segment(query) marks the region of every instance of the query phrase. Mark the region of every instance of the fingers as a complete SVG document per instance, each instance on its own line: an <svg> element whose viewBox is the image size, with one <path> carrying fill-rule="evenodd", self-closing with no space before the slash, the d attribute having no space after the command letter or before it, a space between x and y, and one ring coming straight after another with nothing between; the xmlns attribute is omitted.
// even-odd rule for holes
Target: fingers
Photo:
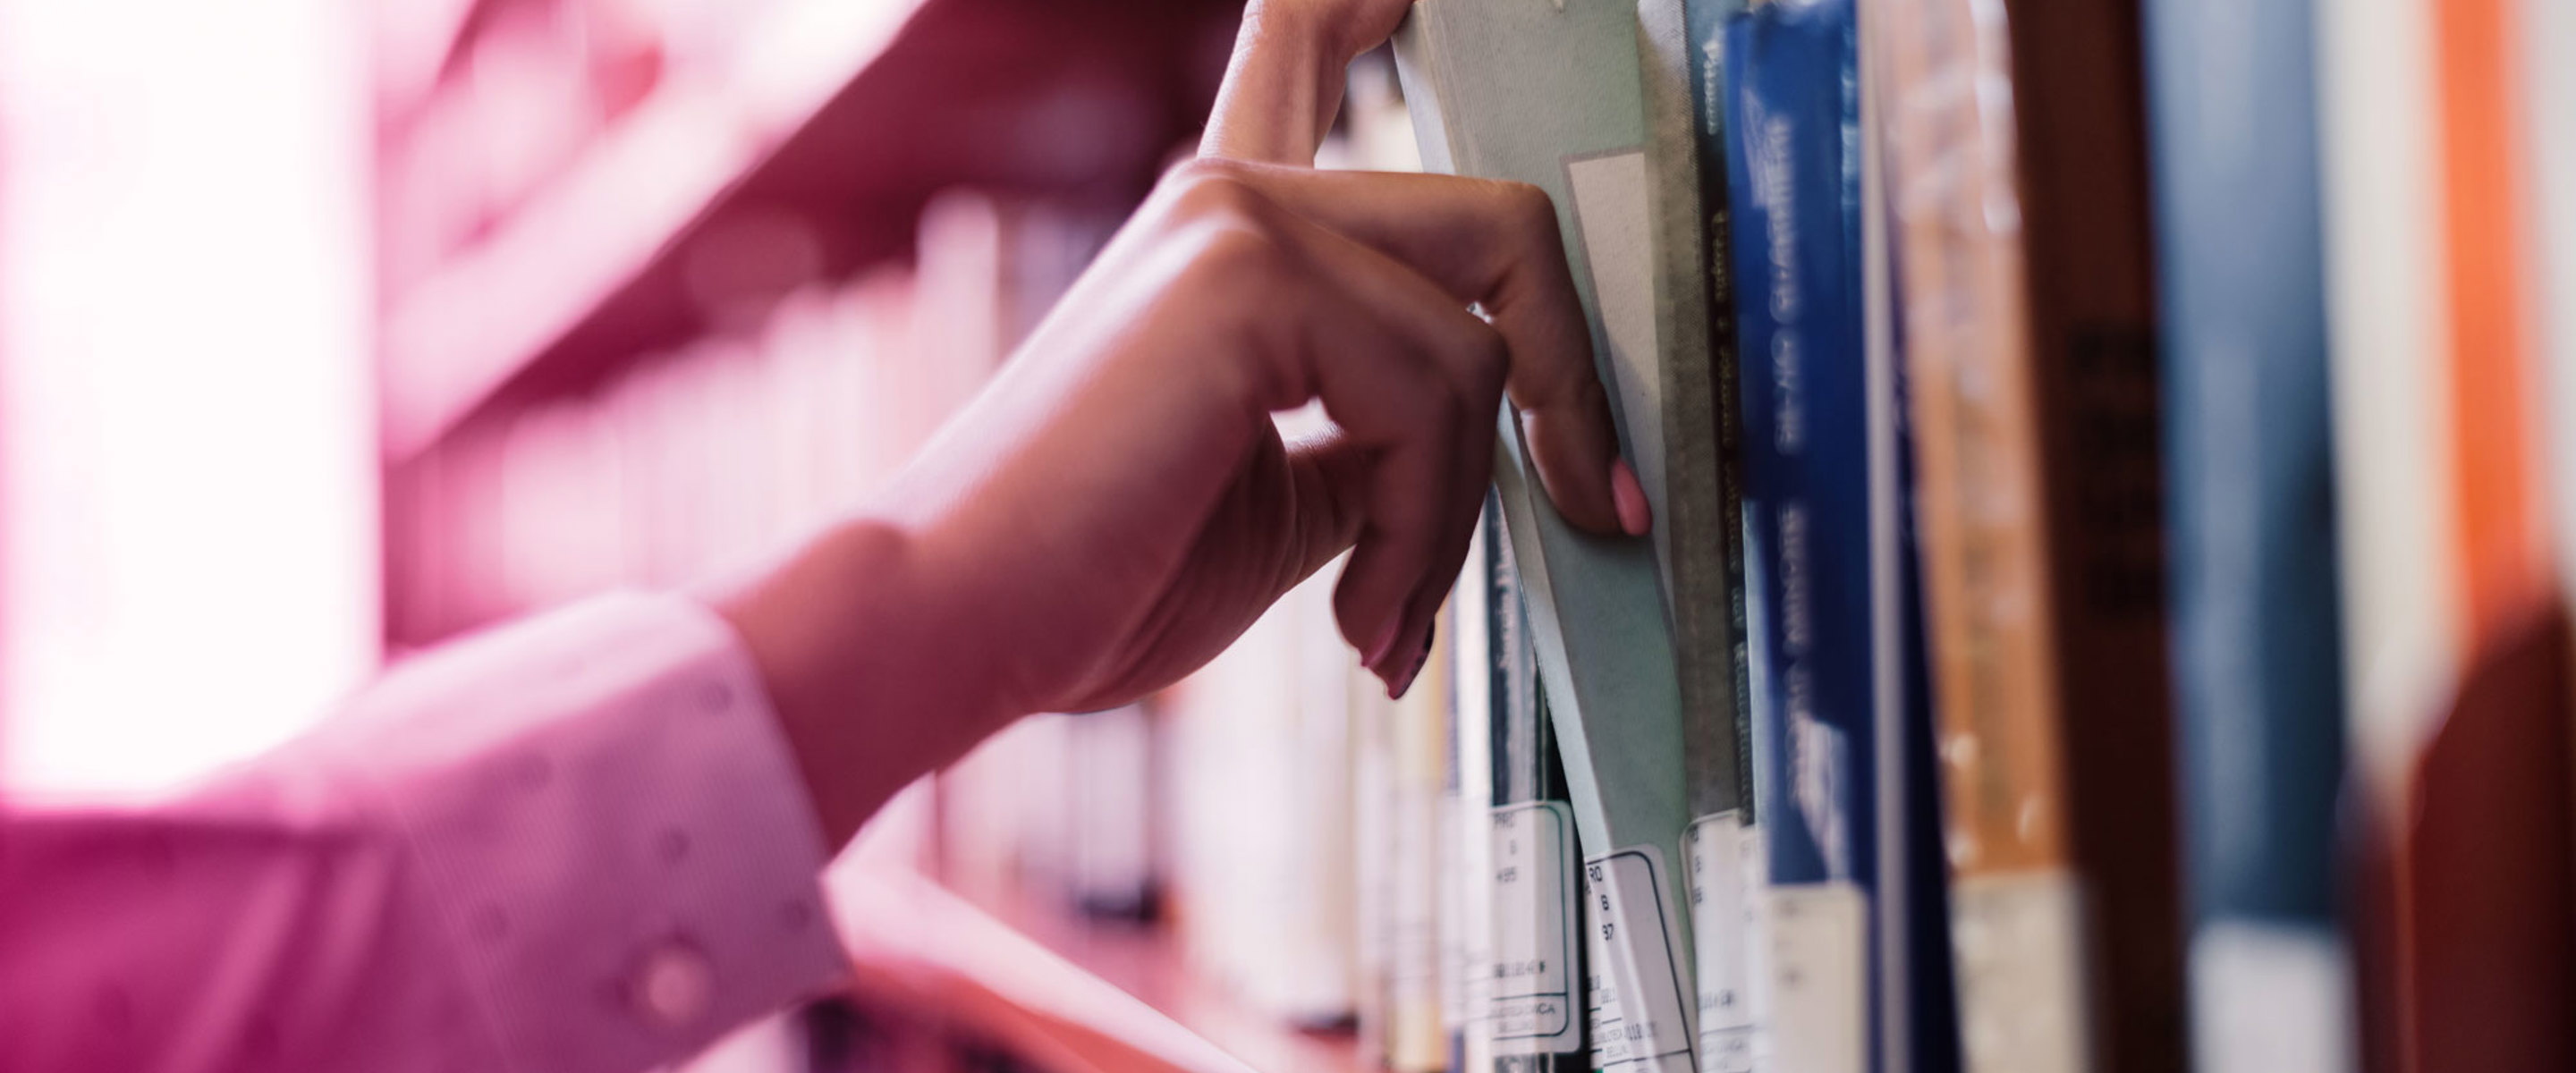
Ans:
<svg viewBox="0 0 2576 1073"><path fill-rule="evenodd" d="M1351 555L1335 591L1336 618L1370 670L1386 681L1391 695L1401 693L1419 670L1433 618L1460 570L1491 471L1491 417L1501 400L1504 343L1426 279L1377 253L1323 229L1292 223L1300 255L1316 261L1315 285L1337 315L1320 321L1304 344L1280 356L1302 366L1302 375L1353 446L1368 451L1373 464L1363 472L1346 471L1325 501L1362 508Z"/></svg>
<svg viewBox="0 0 2576 1073"><path fill-rule="evenodd" d="M1282 164L1310 165L1341 101L1346 68L1357 55L1390 37L1409 5L1406 0L1255 0L1248 8L1200 150L1204 156Z"/></svg>
<svg viewBox="0 0 2576 1073"><path fill-rule="evenodd" d="M1289 212L1377 251L1435 282L1454 301L1481 307L1509 349L1506 389L1519 414L1542 485L1561 514L1575 526L1592 532L1642 535L1651 524L1633 476L1619 460L1616 433L1594 359L1590 328L1576 295L1554 209L1542 191L1526 185L1438 176L1317 172L1299 168L1202 162Z"/></svg>
<svg viewBox="0 0 2576 1073"><path fill-rule="evenodd" d="M1319 398L1343 439L1298 455L1298 530L1307 569L1350 545L1350 558L1335 591L1336 618L1367 666L1399 692L1419 669L1424 637L1459 570L1492 469L1491 420L1501 401L1507 347L1499 334L1433 281L1381 253L1277 208L1240 184L1202 170L1176 196L1175 211L1201 217L1221 244L1205 266L1243 285L1248 278L1264 293L1245 382L1248 405L1276 413Z"/></svg>

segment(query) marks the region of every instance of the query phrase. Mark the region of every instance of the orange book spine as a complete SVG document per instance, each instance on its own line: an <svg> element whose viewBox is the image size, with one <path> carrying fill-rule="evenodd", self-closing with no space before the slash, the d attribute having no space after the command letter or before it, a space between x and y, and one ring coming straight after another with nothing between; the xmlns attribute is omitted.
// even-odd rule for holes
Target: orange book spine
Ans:
<svg viewBox="0 0 2576 1073"><path fill-rule="evenodd" d="M2503 630L2529 620L2552 590L2531 400L2538 396L2522 277L2526 261L2517 139L2518 110L2512 0L2443 0L2437 5L2435 55L2441 118L2443 218L2450 239L2446 279L2450 290L2458 550L2467 618L2465 636L2471 657L2499 642Z"/></svg>

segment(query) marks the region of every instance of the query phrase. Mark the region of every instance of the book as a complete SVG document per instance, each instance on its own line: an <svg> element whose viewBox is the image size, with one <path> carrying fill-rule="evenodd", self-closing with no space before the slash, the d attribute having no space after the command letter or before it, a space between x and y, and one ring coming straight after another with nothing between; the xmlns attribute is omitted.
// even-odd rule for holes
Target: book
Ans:
<svg viewBox="0 0 2576 1073"><path fill-rule="evenodd" d="M2524 4L2519 68L2526 82L2521 98L2528 127L2529 159L2533 172L2525 188L2533 194L2538 254L2534 259L2534 294L2541 321L2543 363L2548 387L2545 427L2551 431L2552 521L2562 591L2576 594L2568 573L2576 563L2576 65L2564 61L2576 52L2576 6L2536 2Z"/></svg>
<svg viewBox="0 0 2576 1073"><path fill-rule="evenodd" d="M2576 866L2569 755L2576 747L2576 682L2571 682L2570 649L2576 642L2563 607L2548 600L2525 621L2505 626L2473 655L2452 700L2415 764L2399 816L2373 815L2369 831L2387 836L2362 854L2370 868L2363 894L2380 947L2360 959L2385 974L2364 983L2365 1011L2374 1039L2363 1068L2417 1071L2463 1069L2545 1072L2576 1067L2576 1026L2566 1015L2576 998Z"/></svg>
<svg viewBox="0 0 2576 1073"><path fill-rule="evenodd" d="M1446 782L1449 760L1447 725L1449 623L1444 615L1435 618L1435 648L1406 696L1391 702L1372 695L1379 684L1363 670L1354 670L1355 703L1381 705L1390 744L1388 810L1388 901L1379 911L1387 931L1385 1068L1396 1073L1439 1073L1450 1068L1450 1031L1445 1017L1442 877Z"/></svg>
<svg viewBox="0 0 2576 1073"><path fill-rule="evenodd" d="M2145 11L2159 247L2170 597L2187 886L2190 1002L2195 1067L2206 1071L2349 1070L2353 1061L2350 958L2336 917L2335 824L2344 749L2340 637L2314 624L2340 620L2317 137L2312 5L2147 0Z"/></svg>
<svg viewBox="0 0 2576 1073"><path fill-rule="evenodd" d="M1352 703L1352 657L1334 625L1331 597L1334 572L1325 569L1293 589L1220 656L1168 694L1167 747L1173 755L1174 926L1192 971L1238 998L1248 1010L1289 1024L1316 1029L1349 1028L1365 1000L1362 969L1364 871L1377 859L1360 836L1362 738Z"/></svg>
<svg viewBox="0 0 2576 1073"><path fill-rule="evenodd" d="M1573 814L1538 678L1517 572L1497 497L1489 496L1479 537L1486 622L1485 681L1490 807L1486 810L1491 924L1489 990L1482 1028L1496 1073L1571 1073L1585 1066L1581 985L1584 970L1577 913L1577 850Z"/></svg>
<svg viewBox="0 0 2576 1073"><path fill-rule="evenodd" d="M1756 939L1761 847L1752 782L1750 682L1747 658L1735 333L1727 234L1726 157L1719 28L1736 1L1638 0L1639 40L1648 128L1648 199L1654 219L1655 292L1663 463L1658 487L1648 487L1672 627L1684 715L1684 751L1690 819L1680 857L1689 883L1700 1058L1703 1071L1751 1069L1758 1032L1746 954Z"/></svg>
<svg viewBox="0 0 2576 1073"><path fill-rule="evenodd" d="M1757 779L1767 863L1769 1057L1782 1068L1824 1070L1907 1069L1914 1050L1901 1028L1911 1008L1902 896L1908 865L1895 803L1902 800L1903 638L1898 548L1903 514L1896 453L1892 351L1887 344L1883 257L1870 139L1864 138L1859 9L1851 2L1755 5L1724 26L1725 128L1740 352L1754 357L1739 368L1745 451L1745 513L1755 622Z"/></svg>
<svg viewBox="0 0 2576 1073"><path fill-rule="evenodd" d="M1862 314L1868 409L1873 729L1877 738L1873 803L1877 811L1877 882L1873 902L1877 1061L1881 1073L1953 1073L1961 1064L1940 793L1914 496L1912 441L1899 322L1905 306L1894 263L1895 213L1887 181L1886 83L1874 55L1887 46L1873 0L1857 0Z"/></svg>
<svg viewBox="0 0 2576 1073"><path fill-rule="evenodd" d="M1902 319L1932 677L1939 712L1962 1035L1969 1068L2174 1069L2184 1060L2169 670L2165 654L2157 371L2137 7L2121 0L2081 5L1923 0L1875 6L1885 47L1872 52L1884 80Z"/></svg>
<svg viewBox="0 0 2576 1073"><path fill-rule="evenodd" d="M1449 1069L1454 1073L1488 1073L1495 1064L1490 1013L1494 991L1494 845L1493 830L1496 632L1492 613L1490 544L1495 538L1489 492L1487 510L1480 517L1447 609L1450 657L1445 725L1448 750L1443 792L1441 883L1441 919L1443 1018L1449 1034Z"/></svg>
<svg viewBox="0 0 2576 1073"><path fill-rule="evenodd" d="M1568 778L1585 868L1614 939L1593 975L1611 984L1590 994L1596 1062L1611 1068L1687 1071L1694 1065L1689 937L1680 876L1669 861L1688 820L1681 765L1682 717L1674 654L1650 542L1580 533L1558 516L1528 468L1518 420L1507 409L1498 418L1497 489L1519 569L1536 658ZM1656 347L1634 0L1576 0L1544 6L1425 0L1415 6L1395 42L1400 73L1428 169L1531 183L1548 192L1557 209L1577 289L1593 328L1595 352L1611 391L1625 456L1643 465L1637 441L1656 442L1657 409L1638 402Z"/></svg>
<svg viewBox="0 0 2576 1073"><path fill-rule="evenodd" d="M2539 348L2531 332L2530 190L2515 46L2526 6L2503 2L2337 4L2320 16L2333 392L2342 538L2357 833L2353 849L2366 1068L2563 1068L2576 1058L2563 1010L2576 999L2576 945L2564 907L2575 895L2567 808L2534 809L2570 799L2563 597L2552 556L2542 481Z"/></svg>

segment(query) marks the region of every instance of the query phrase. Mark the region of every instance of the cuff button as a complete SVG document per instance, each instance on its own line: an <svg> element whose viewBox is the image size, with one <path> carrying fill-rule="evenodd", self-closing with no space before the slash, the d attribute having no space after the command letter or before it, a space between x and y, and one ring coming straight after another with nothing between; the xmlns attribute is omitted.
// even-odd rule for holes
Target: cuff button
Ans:
<svg viewBox="0 0 2576 1073"><path fill-rule="evenodd" d="M630 998L643 1018L663 1028L680 1028L692 1025L707 1015L714 999L714 972L706 954L687 940L670 940L648 952L640 961L630 985Z"/></svg>

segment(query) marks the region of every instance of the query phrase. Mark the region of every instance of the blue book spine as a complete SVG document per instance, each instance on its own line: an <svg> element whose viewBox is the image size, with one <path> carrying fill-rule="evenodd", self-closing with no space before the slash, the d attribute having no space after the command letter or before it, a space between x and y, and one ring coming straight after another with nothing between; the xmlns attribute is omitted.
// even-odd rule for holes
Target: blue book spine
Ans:
<svg viewBox="0 0 2576 1073"><path fill-rule="evenodd" d="M2329 1009L2342 1007L2342 947L2334 932L2333 835L2343 747L2338 593L2316 115L2313 11L2308 1L2152 0L2144 5L2160 275L2171 602L2193 1004L2203 1068L2232 1069L2226 1048L2210 1051L2211 1032L2244 997L2231 991L2267 979L2301 979ZM2255 1030L2308 1036L2280 1045L2314 1047L2339 1025L2296 1026L2276 1016Z"/></svg>
<svg viewBox="0 0 2576 1073"><path fill-rule="evenodd" d="M1914 462L1901 333L1891 332L1889 366L1892 377L1898 510L1891 520L1897 531L1897 593L1901 703L1897 718L1901 742L1891 746L1902 769L1896 814L1902 817L1895 856L1904 870L1904 904L1895 911L1902 919L1905 947L1907 1015L1892 1047L1909 1056L1907 1073L1957 1073L1963 1066L1948 897L1949 867L1946 853L1931 677L1914 496ZM1891 324L1901 321L1904 297L1896 272L1889 271ZM1867 206L1892 222L1892 205Z"/></svg>
<svg viewBox="0 0 2576 1073"><path fill-rule="evenodd" d="M1869 403L1863 324L1856 12L1850 0L1758 6L1727 22L1723 67L1728 187L1739 347L1748 568L1753 590L1756 786L1767 848L1775 1031L1771 1049L1784 1068L1870 1069L1876 1056L1871 892L1877 888L1876 754ZM1817 1038L1791 1038L1791 1024L1842 1026Z"/></svg>
<svg viewBox="0 0 2576 1073"><path fill-rule="evenodd" d="M2178 692L2182 716L2191 895L2195 912L2324 921L2331 908L2331 832L2342 750L2336 550L2310 8L2301 0L2251 5L2225 0L2159 0L2147 6L2165 350L2166 439Z"/></svg>

